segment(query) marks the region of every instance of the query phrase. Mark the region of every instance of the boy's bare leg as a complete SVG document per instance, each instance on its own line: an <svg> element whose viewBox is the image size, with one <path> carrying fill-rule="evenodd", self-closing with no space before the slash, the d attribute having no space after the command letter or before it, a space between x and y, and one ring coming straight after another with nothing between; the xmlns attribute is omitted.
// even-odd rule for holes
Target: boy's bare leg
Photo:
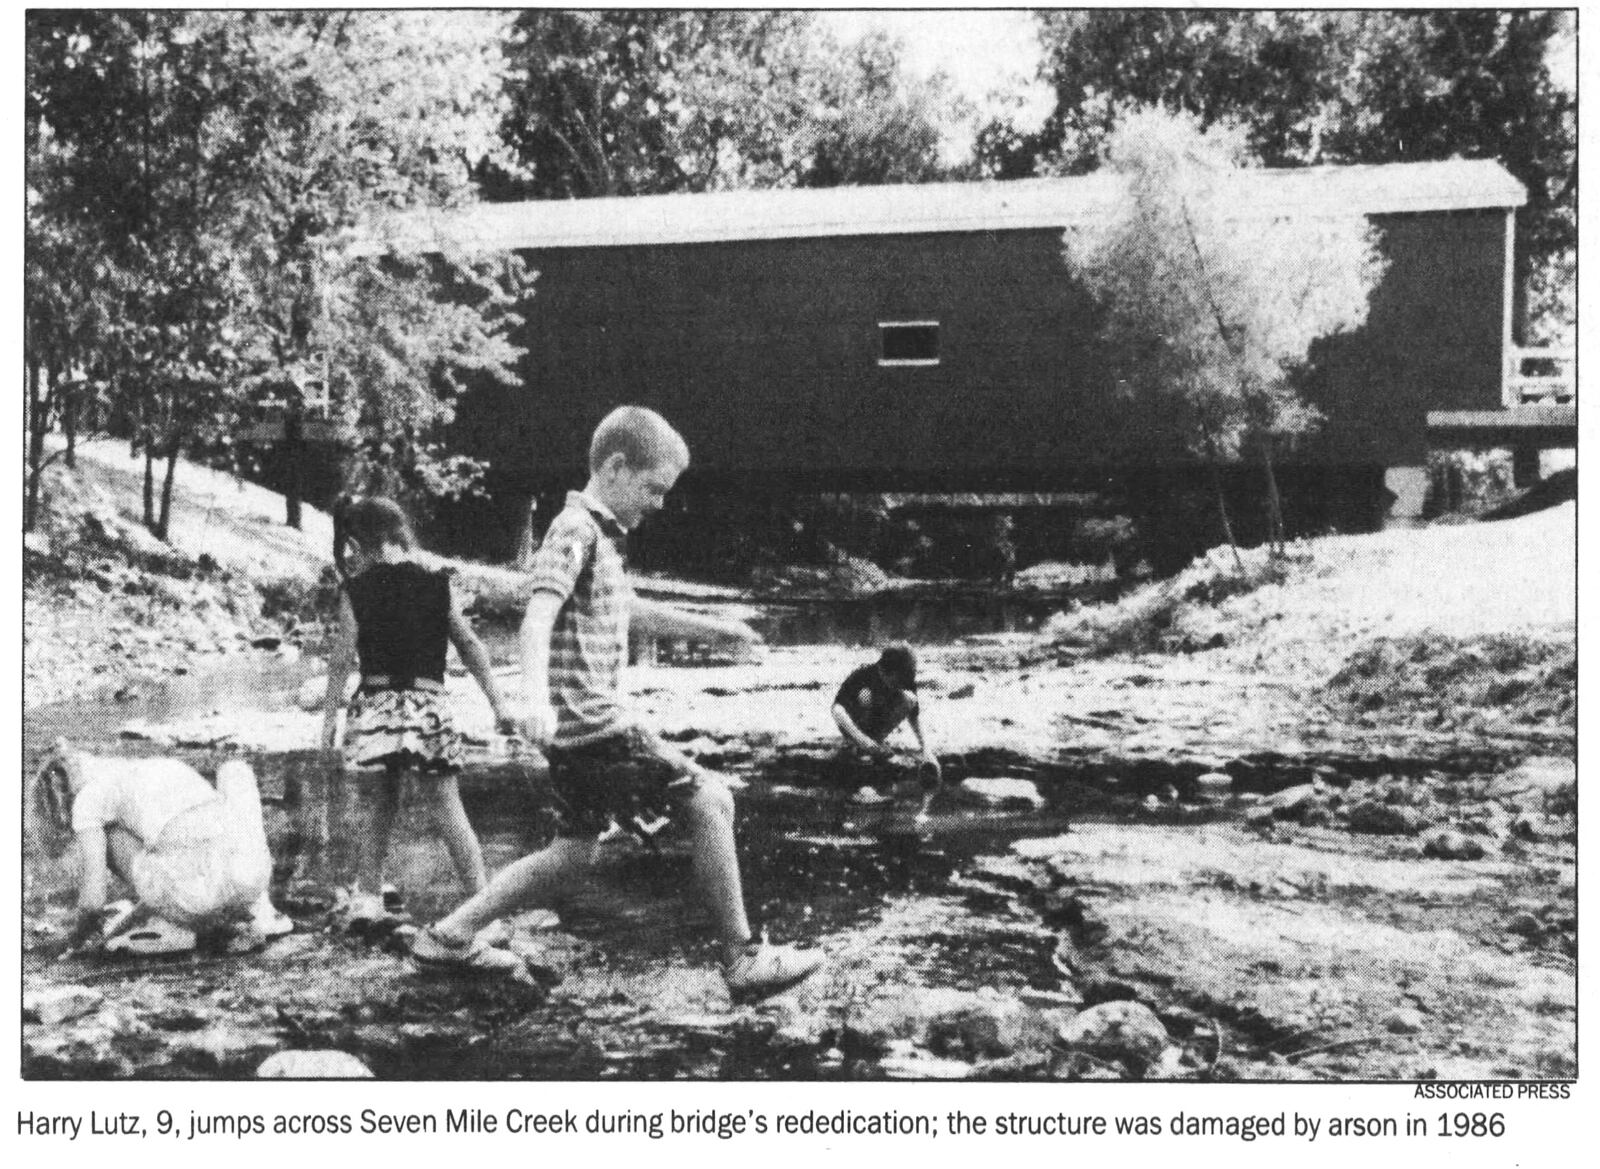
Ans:
<svg viewBox="0 0 1600 1169"><path fill-rule="evenodd" d="M481 845L470 823L461 800L458 780L452 776L428 782L427 790L431 816L436 829L443 838L459 877L470 894L484 889L488 881Z"/></svg>
<svg viewBox="0 0 1600 1169"><path fill-rule="evenodd" d="M134 858L143 850L143 844L135 834L117 823L106 827L107 862L111 871L132 889L132 875Z"/></svg>
<svg viewBox="0 0 1600 1169"><path fill-rule="evenodd" d="M450 941L465 943L493 921L523 909L552 906L562 893L570 889L575 878L592 864L594 845L592 840L561 837L542 850L522 858L496 873L486 886L434 926L434 931Z"/></svg>
<svg viewBox="0 0 1600 1169"><path fill-rule="evenodd" d="M694 840L694 868L701 892L712 915L725 962L732 962L752 938L744 902L733 827L734 804L732 795L718 783L699 783L683 805Z"/></svg>

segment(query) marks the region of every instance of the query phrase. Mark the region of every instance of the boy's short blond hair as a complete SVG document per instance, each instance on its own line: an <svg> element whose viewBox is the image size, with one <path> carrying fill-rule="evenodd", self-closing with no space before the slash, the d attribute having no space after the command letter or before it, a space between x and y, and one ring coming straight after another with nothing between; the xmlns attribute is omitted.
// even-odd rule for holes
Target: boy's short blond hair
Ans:
<svg viewBox="0 0 1600 1169"><path fill-rule="evenodd" d="M673 466L682 471L689 464L689 451L685 440L660 414L648 408L636 406L620 406L606 416L597 427L591 440L589 463L591 472L597 472L614 453L622 453L630 469L641 470L662 466Z"/></svg>

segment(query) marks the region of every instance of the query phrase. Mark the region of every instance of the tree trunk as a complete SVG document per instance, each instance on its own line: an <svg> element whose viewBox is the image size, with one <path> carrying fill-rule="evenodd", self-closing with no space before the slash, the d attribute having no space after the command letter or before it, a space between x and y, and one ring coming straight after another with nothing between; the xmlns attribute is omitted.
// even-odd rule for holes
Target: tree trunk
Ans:
<svg viewBox="0 0 1600 1169"><path fill-rule="evenodd" d="M156 520L154 500L154 457L153 447L147 434L143 449L144 457L144 466L142 499L143 513L142 520L148 530L156 532Z"/></svg>
<svg viewBox="0 0 1600 1169"><path fill-rule="evenodd" d="M45 440L48 424L49 372L42 370L38 359L30 356L27 367L28 386L26 399L27 409L28 476L24 516L24 531L32 531L36 525L42 488L42 475L44 467Z"/></svg>
<svg viewBox="0 0 1600 1169"><path fill-rule="evenodd" d="M300 405L292 399L285 416L285 429L282 447L285 463L285 478L284 489L287 526L298 530L302 527L302 505L304 462L304 443L302 434Z"/></svg>
<svg viewBox="0 0 1600 1169"><path fill-rule="evenodd" d="M175 478L175 470L180 451L180 442L175 439L169 445L167 456L167 464L162 487L158 521L155 533L159 539L165 541L169 539L171 504Z"/></svg>
<svg viewBox="0 0 1600 1169"><path fill-rule="evenodd" d="M61 391L60 407L61 423L66 442L64 460L69 469L76 469L76 442L78 426L79 390L75 387L69 390L65 389Z"/></svg>
<svg viewBox="0 0 1600 1169"><path fill-rule="evenodd" d="M1237 568L1242 572L1244 567L1235 536L1226 500L1224 488L1218 465L1215 460L1208 460L1208 466L1217 503L1219 515L1226 540L1233 552Z"/></svg>
<svg viewBox="0 0 1600 1169"><path fill-rule="evenodd" d="M1269 545L1274 555L1282 555L1285 541L1281 497L1275 474L1272 452L1272 440L1269 436L1262 439L1262 455L1267 491L1269 535Z"/></svg>

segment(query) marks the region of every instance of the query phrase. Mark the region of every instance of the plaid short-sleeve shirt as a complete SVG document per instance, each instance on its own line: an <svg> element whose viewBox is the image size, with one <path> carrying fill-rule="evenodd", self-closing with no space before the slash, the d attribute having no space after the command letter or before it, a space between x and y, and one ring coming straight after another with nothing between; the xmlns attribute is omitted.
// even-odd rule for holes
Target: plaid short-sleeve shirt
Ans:
<svg viewBox="0 0 1600 1169"><path fill-rule="evenodd" d="M630 725L621 694L621 671L626 660L631 592L626 576L623 552L624 530L610 513L582 492L573 491L549 528L531 567L534 592L552 592L562 600L551 635L549 674L550 699L558 717L553 746L572 747L607 738Z"/></svg>

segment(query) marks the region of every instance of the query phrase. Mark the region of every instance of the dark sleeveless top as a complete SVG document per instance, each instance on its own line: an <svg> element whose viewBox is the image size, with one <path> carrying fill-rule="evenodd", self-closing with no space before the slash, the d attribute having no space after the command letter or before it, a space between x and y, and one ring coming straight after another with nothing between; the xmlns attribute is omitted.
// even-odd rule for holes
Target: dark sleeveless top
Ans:
<svg viewBox="0 0 1600 1169"><path fill-rule="evenodd" d="M389 688L404 689L419 678L442 683L445 672L450 606L449 570L432 571L412 562L376 563L344 584L357 622L357 649L362 679L387 678Z"/></svg>

